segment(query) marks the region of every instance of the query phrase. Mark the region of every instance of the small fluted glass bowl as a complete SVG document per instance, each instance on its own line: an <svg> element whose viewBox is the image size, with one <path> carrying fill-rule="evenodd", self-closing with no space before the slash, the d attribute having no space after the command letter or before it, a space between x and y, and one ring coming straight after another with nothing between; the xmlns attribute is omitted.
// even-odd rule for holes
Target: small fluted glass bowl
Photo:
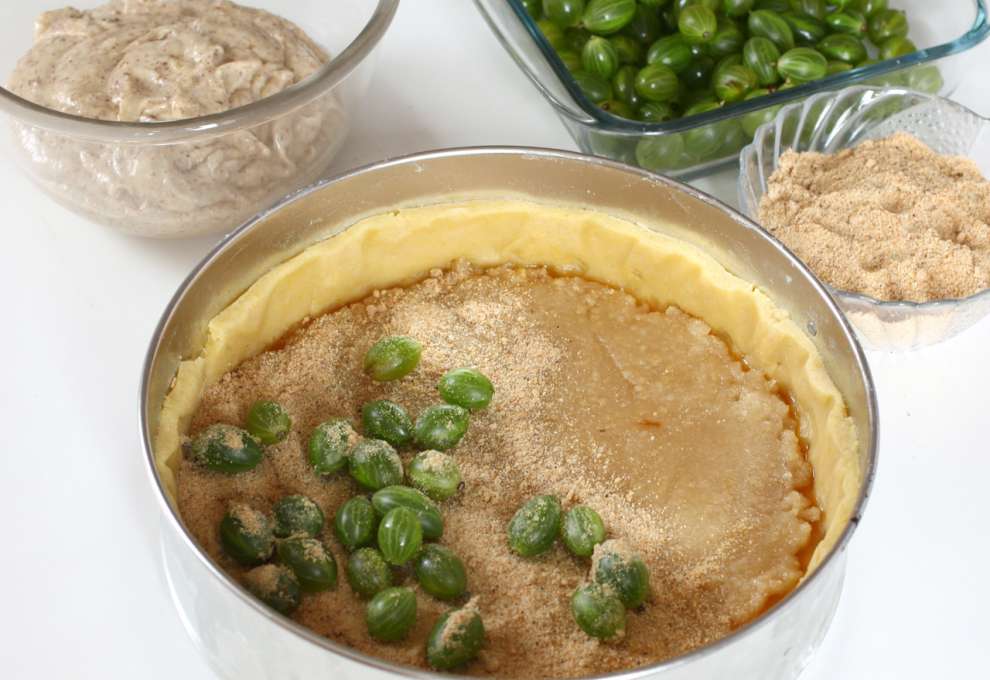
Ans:
<svg viewBox="0 0 990 680"><path fill-rule="evenodd" d="M883 138L900 131L912 134L938 153L969 157L979 165L985 176L990 176L990 121L962 106L944 98L897 88L853 87L837 93L822 93L797 104L782 107L773 121L761 127L750 144L741 152L738 191L741 211L758 223L760 201L784 151L835 153L865 141ZM990 313L990 288L963 299L947 299L923 303L882 301L859 293L830 289L856 329L863 343L874 350L905 351L939 343L967 330Z"/></svg>
<svg viewBox="0 0 990 680"><path fill-rule="evenodd" d="M61 205L85 217L124 232L147 237L171 238L231 230L283 196L320 179L341 147L367 88L373 60L369 58L390 24L400 0L294 0L290 2L247 2L253 7L269 11L295 23L331 55L331 59L311 76L273 95L244 106L208 116L158 123L134 123L87 119L38 106L0 86L0 111L8 115L13 139L7 150L37 186ZM68 0L46 0L40 3L7 2L2 11L4 40L0 41L0 79L6 82L21 56L30 48L35 19L44 11L64 7ZM105 4L107 0L77 0L72 4L81 11Z"/></svg>

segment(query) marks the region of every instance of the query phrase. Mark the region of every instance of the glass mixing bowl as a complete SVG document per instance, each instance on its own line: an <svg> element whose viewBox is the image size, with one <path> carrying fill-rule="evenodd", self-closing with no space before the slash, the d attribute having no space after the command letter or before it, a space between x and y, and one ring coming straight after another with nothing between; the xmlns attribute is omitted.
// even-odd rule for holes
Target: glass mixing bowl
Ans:
<svg viewBox="0 0 990 680"><path fill-rule="evenodd" d="M867 140L883 138L899 131L910 133L939 153L970 157L979 165L985 176L990 176L990 121L951 100L898 88L853 87L838 93L821 93L803 102L782 107L774 120L758 129L752 143L741 152L738 191L741 211L758 223L759 204L782 153L788 149L834 153ZM990 313L990 289L964 299L950 299L923 303L882 301L860 294L832 289L833 293L865 344L874 349L897 351L914 349L944 341L971 327Z"/></svg>
<svg viewBox="0 0 990 680"><path fill-rule="evenodd" d="M13 142L7 147L25 172L49 196L72 211L127 233L152 237L180 237L229 230L283 196L320 178L347 137L349 122L361 102L371 74L373 60L369 58L390 24L400 0L305 0L253 2L246 3L291 20L331 54L331 60L309 78L274 95L245 106L209 116L163 123L125 123L85 119L38 106L0 87L0 109L10 118ZM44 11L65 7L67 0L46 0L42 3L4 3L0 71L8 79L20 57L31 47L35 19ZM72 4L83 11L104 4L105 0L84 0Z"/></svg>
<svg viewBox="0 0 990 680"><path fill-rule="evenodd" d="M970 50L990 35L986 0L890 0L890 7L906 10L911 28L910 37L920 50L912 54L857 69L749 101L741 102L698 115L661 123L645 123L618 117L603 110L586 98L574 78L518 0L474 0L497 38L554 109L579 147L587 153L607 157L685 180L703 176L736 161L739 150L749 142L756 127L771 118L777 107L825 90L833 91L857 84L897 85L944 95L952 94L971 67Z"/></svg>

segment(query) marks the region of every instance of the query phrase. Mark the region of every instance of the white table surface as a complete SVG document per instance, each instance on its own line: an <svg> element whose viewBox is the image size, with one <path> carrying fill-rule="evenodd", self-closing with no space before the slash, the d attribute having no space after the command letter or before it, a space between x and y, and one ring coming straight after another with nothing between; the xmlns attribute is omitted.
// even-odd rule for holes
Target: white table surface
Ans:
<svg viewBox="0 0 990 680"><path fill-rule="evenodd" d="M0 151L0 202L8 212L0 280L5 312L0 352L5 362L0 389L0 537L0 678L134 678L207 680L213 677L185 633L163 586L158 549L158 509L151 495L137 432L138 379L145 348L167 299L216 238L176 242L156 242L123 237L79 219L44 198ZM871 354L882 410L881 465L873 497L850 551L846 587L834 627L802 679L950 678L990 677L990 571L984 498L990 473L990 447L987 440L990 327L989 319L958 338L931 349L905 355ZM413 0L405 3L379 54L378 68L363 116L335 166L336 171L407 152L447 146L505 144L575 148L554 115L500 47L468 0ZM990 113L990 88L982 69L956 97L985 115ZM732 173L703 186L732 196ZM990 61L990 42L979 47L982 66Z"/></svg>

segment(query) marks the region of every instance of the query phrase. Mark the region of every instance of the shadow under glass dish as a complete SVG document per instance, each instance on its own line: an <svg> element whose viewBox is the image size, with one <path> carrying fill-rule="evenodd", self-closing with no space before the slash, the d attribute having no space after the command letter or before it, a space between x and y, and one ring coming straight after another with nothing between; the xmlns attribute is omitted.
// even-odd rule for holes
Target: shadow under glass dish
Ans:
<svg viewBox="0 0 990 680"><path fill-rule="evenodd" d="M990 121L951 100L898 88L853 87L838 93L823 93L782 108L774 120L758 130L752 143L741 152L738 192L741 211L755 221L759 221L759 205L770 177L778 167L780 155L787 150L835 153L865 141L885 138L898 131L912 134L938 153L968 157L980 165L984 175L990 177ZM832 293L856 329L863 343L874 350L905 351L939 343L966 330L990 314L990 289L963 299L940 300L925 303L881 301L865 295L832 289Z"/></svg>
<svg viewBox="0 0 990 680"><path fill-rule="evenodd" d="M308 78L276 94L244 106L208 116L160 123L130 123L87 119L40 107L0 86L0 110L9 117L12 139L8 147L21 168L52 199L82 216L129 234L162 238L179 237L230 230L285 195L321 178L348 135L351 118L358 112L373 69L372 54L393 19L399 0L336 0L330 4L316 0L271 1L242 3L276 14L296 24L331 55L330 61ZM0 72L5 83L20 58L31 48L34 22L43 11L65 8L66 0L47 0L43 3L5 3L0 13L4 31L0 45ZM82 11L108 4L103 0L85 0L72 4ZM266 164L267 169L259 173L257 165Z"/></svg>
<svg viewBox="0 0 990 680"><path fill-rule="evenodd" d="M986 0L949 0L941 3L928 0L890 0L890 8L906 10L911 29L910 38L919 48L917 52L829 77L752 100L740 102L695 116L659 123L645 123L615 116L595 105L584 94L565 65L518 0L474 0L497 39L550 104L581 150L682 179L700 178L735 162L739 151L751 140L745 130L751 130L749 119L772 116L776 108L824 90L837 90L856 84L898 85L950 96L974 64L969 51L990 35ZM690 148L704 148L703 156L690 153Z"/></svg>
<svg viewBox="0 0 990 680"><path fill-rule="evenodd" d="M259 216L228 237L191 273L170 303L151 342L142 380L140 413L145 453L154 491L163 509L161 534L166 572L172 597L197 646L223 676L242 680L274 677L395 678L448 678L452 676L389 664L325 638L266 608L208 558L184 527L154 464L152 440L161 406L181 358L197 355L204 345L206 324L263 274L313 244L339 233L365 217L400 208L475 199L511 198L591 208L652 227L700 247L734 273L759 287L788 313L818 349L860 433L858 456L863 473L853 514L832 551L797 588L761 616L721 640L679 658L608 676L624 679L703 680L718 677L794 680L820 644L832 619L841 590L848 542L859 522L873 478L877 449L876 400L868 367L851 329L822 286L798 260L741 215L690 187L619 164L567 152L505 148L438 151L380 163L314 186Z"/></svg>

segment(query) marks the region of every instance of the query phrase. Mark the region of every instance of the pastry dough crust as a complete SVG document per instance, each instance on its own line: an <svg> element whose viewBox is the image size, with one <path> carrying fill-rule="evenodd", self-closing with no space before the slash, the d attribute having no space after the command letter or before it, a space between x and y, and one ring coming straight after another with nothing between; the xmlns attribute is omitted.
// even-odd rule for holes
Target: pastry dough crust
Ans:
<svg viewBox="0 0 990 680"><path fill-rule="evenodd" d="M797 326L766 294L724 269L715 259L692 245L600 212L517 201L475 201L398 210L364 219L335 236L314 245L268 272L210 322L202 354L182 362L164 404L154 443L154 456L167 492L174 498L176 469L181 453L180 444L206 387L249 357L262 352L301 321L362 298L372 291L409 283L460 258L483 267L501 264L544 265L623 288L645 303L661 307L674 305L709 324L716 331L727 336L752 365L778 381L794 397L815 473L815 489L823 517L824 535L811 560L809 572L827 555L846 527L854 509L862 479L855 425L816 348Z"/></svg>

